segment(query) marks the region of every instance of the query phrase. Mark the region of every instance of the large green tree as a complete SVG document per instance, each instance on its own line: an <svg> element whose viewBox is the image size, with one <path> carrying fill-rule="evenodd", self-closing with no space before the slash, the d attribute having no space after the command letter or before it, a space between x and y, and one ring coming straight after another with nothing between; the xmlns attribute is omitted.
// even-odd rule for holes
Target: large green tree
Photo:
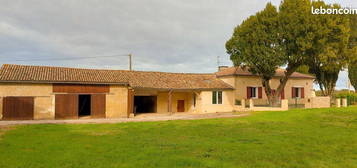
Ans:
<svg viewBox="0 0 357 168"><path fill-rule="evenodd" d="M231 55L231 59L235 66L249 67L249 71L260 76L267 96L270 102L273 103L278 99L290 76L302 65L304 65L308 57L307 50L312 47L312 40L310 37L309 28L311 24L310 14L311 16L311 2L308 0L284 0L281 4L278 13L273 5L269 3L264 10L250 17L237 27L235 29L232 37L226 44L227 53ZM286 66L285 75L280 79L280 83L275 92L271 92L271 88L269 82L275 74L275 70L281 66Z"/></svg>
<svg viewBox="0 0 357 168"><path fill-rule="evenodd" d="M282 54L282 50L280 44L280 39L278 29L278 13L276 7L269 3L268 3L263 11L259 12L255 15L248 18L242 24L235 28L234 33L231 39L227 41L226 46L227 52L231 55L231 59L235 66L240 66L247 69L254 74L256 74L261 78L262 84L265 88L265 92L270 102L274 98L271 94L271 88L269 82L273 77L276 69L280 66L284 65L285 62Z"/></svg>
<svg viewBox="0 0 357 168"><path fill-rule="evenodd" d="M351 34L349 42L349 46L351 58L349 66L348 65L349 78L352 85L355 89L356 93L357 91L357 15L350 15L350 22Z"/></svg>
<svg viewBox="0 0 357 168"><path fill-rule="evenodd" d="M310 38L312 39L312 47L306 51L310 56L307 63L309 66L309 72L316 76L316 82L319 84L322 94L326 96L331 96L335 88L336 82L338 78L339 73L347 64L350 59L350 54L348 54L348 44L350 28L349 23L349 18L344 15L334 15L312 15L311 19L311 23L309 31L311 34ZM326 4L322 1L313 1L312 4L315 8L340 8L340 5L330 5Z"/></svg>

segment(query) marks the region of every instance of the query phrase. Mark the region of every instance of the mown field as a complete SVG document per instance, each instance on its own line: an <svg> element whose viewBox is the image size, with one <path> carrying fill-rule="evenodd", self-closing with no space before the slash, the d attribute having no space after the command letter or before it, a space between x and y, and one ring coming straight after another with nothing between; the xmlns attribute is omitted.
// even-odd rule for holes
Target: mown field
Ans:
<svg viewBox="0 0 357 168"><path fill-rule="evenodd" d="M246 117L239 118L184 121L151 122L137 123L68 125L32 125L18 126L11 128L5 127L0 130L0 168L52 168L59 167L63 168L98 167L103 168L126 167L143 167L147 168L168 167L208 167L217 168L222 167L243 168L304 168L308 167L315 168L357 168L357 107L329 109L292 110L287 112L258 112Z"/></svg>

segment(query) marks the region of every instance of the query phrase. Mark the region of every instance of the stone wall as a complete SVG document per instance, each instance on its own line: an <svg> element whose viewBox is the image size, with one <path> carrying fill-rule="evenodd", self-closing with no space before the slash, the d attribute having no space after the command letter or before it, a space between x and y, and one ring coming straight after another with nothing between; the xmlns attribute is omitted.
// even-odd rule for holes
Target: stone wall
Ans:
<svg viewBox="0 0 357 168"><path fill-rule="evenodd" d="M112 85L110 87L110 92L106 97L106 118L120 118L127 117L128 115L128 89L126 86Z"/></svg>
<svg viewBox="0 0 357 168"><path fill-rule="evenodd" d="M330 106L330 97L326 96L327 97L314 97L308 98L305 104L305 108L329 108Z"/></svg>
<svg viewBox="0 0 357 168"><path fill-rule="evenodd" d="M206 113L225 112L231 112L235 110L235 99L234 90L226 90L222 92L222 104L212 104L212 91L203 91L200 93L201 101L200 103L201 107L199 113Z"/></svg>
<svg viewBox="0 0 357 168"><path fill-rule="evenodd" d="M227 77L222 77L218 78L229 84L235 87L235 99L239 100L246 99L247 99L247 87L262 87L262 83L260 78L255 76L225 76ZM293 78L289 79L285 87L284 92L284 97L288 100L289 104L295 104L295 99L292 98L292 87L304 87L304 93L305 99L301 98L297 99L297 103L300 104L304 104L308 98L312 97L313 93L313 79L297 78ZM257 105L264 105L268 104L267 97L263 88L262 94L262 98L253 99L254 103ZM278 78L273 78L270 83L272 89L276 89L280 83L280 79Z"/></svg>
<svg viewBox="0 0 357 168"><path fill-rule="evenodd" d="M177 112L177 101L180 100L184 100L185 104L184 103L185 108L185 112L193 112L194 109L193 104L193 92L172 92L172 112ZM168 111L168 92L159 92L157 95L157 113L167 113ZM197 102L196 103L197 105Z"/></svg>
<svg viewBox="0 0 357 168"><path fill-rule="evenodd" d="M52 84L33 84L29 83L27 84L21 83L23 84L13 83L0 83L0 96L2 101L2 97L11 96L25 96L34 97L34 119L54 119L54 97L52 93ZM2 118L2 106L3 104L1 100L0 111L0 118Z"/></svg>

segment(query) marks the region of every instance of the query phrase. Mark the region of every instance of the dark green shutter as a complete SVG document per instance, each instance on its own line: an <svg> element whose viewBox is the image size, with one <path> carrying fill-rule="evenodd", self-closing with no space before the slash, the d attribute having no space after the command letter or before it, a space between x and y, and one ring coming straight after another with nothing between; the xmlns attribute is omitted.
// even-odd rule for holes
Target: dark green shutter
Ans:
<svg viewBox="0 0 357 168"><path fill-rule="evenodd" d="M218 92L214 91L212 93L212 104L217 104L217 93Z"/></svg>

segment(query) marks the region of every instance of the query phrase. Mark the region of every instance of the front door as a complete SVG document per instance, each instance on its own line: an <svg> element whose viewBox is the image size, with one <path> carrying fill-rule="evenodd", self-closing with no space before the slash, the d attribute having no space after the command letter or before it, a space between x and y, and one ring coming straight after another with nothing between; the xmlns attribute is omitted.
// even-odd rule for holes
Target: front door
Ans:
<svg viewBox="0 0 357 168"><path fill-rule="evenodd" d="M178 100L177 103L177 112L184 112L185 110L185 101L183 100Z"/></svg>

